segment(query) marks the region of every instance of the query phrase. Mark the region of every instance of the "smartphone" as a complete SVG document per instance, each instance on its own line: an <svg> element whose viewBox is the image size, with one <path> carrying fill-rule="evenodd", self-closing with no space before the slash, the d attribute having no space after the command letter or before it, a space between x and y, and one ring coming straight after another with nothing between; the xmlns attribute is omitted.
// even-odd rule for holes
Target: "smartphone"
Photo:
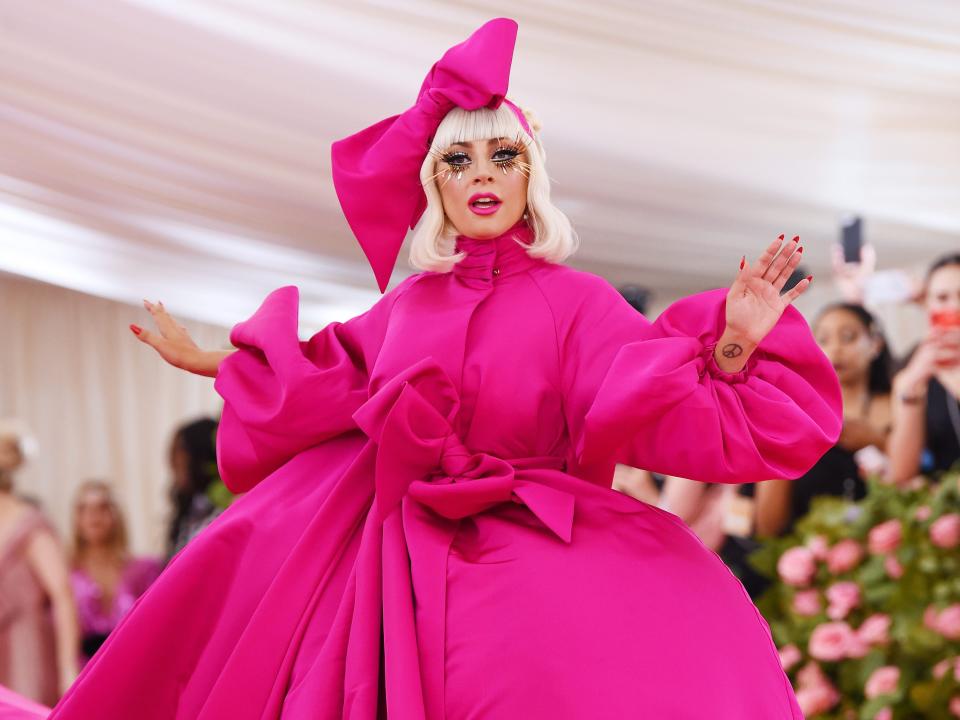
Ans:
<svg viewBox="0 0 960 720"><path fill-rule="evenodd" d="M802 266L798 266L793 272L782 289L782 292L787 292L794 288L795 286L809 274L806 268Z"/></svg>
<svg viewBox="0 0 960 720"><path fill-rule="evenodd" d="M849 263L861 263L862 239L862 218L858 217L854 217L842 224L841 235L841 243L843 251L844 262Z"/></svg>

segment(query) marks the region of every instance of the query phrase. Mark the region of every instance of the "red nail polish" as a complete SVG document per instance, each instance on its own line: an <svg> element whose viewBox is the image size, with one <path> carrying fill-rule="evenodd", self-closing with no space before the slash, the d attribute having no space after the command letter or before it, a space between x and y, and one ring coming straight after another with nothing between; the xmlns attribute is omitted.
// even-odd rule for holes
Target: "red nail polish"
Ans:
<svg viewBox="0 0 960 720"><path fill-rule="evenodd" d="M783 241L785 236L784 234L780 234L778 239L781 241Z"/></svg>
<svg viewBox="0 0 960 720"><path fill-rule="evenodd" d="M802 247L804 246L799 246L797 250L798 253L802 253L804 248Z"/></svg>
<svg viewBox="0 0 960 720"><path fill-rule="evenodd" d="M141 334L142 330L140 327L134 324L132 324L129 326L131 330L135 334L139 336Z"/></svg>
<svg viewBox="0 0 960 720"><path fill-rule="evenodd" d="M806 277L806 279L809 283L810 282L812 281L813 277L814 276L810 275Z"/></svg>
<svg viewBox="0 0 960 720"><path fill-rule="evenodd" d="M794 236L793 240L791 241L795 242L799 242L800 238L799 236Z"/></svg>
<svg viewBox="0 0 960 720"><path fill-rule="evenodd" d="M744 255L741 260L740 267L741 271L744 267L745 263L745 255Z"/></svg>

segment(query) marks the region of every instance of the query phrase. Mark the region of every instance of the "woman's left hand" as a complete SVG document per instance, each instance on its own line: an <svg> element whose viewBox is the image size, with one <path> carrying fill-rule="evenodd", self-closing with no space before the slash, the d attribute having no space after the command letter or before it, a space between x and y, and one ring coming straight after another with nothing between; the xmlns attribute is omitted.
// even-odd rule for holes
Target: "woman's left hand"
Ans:
<svg viewBox="0 0 960 720"><path fill-rule="evenodd" d="M800 262L803 250L799 245L799 236L784 244L783 235L769 245L753 266L743 258L741 268L727 295L726 302L726 328L716 348L715 357L719 366L725 371L737 371L744 366L749 355L776 324L786 308L810 286L812 276L804 278L786 293L781 294L782 289Z"/></svg>
<svg viewBox="0 0 960 720"><path fill-rule="evenodd" d="M803 248L799 244L799 236L784 244L782 236L769 245L753 267L744 257L742 267L728 293L726 301L726 319L727 329L755 345L759 343L775 325L786 308L809 287L812 277L806 277L787 293L781 294L782 289L802 259Z"/></svg>

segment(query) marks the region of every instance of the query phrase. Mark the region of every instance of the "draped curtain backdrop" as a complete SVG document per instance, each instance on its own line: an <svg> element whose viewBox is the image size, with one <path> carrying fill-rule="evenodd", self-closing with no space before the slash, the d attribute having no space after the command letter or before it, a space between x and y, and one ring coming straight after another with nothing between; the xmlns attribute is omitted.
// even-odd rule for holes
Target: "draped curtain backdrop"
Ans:
<svg viewBox="0 0 960 720"><path fill-rule="evenodd" d="M149 317L143 308L94 297L42 283L0 274L0 417L25 421L37 443L36 452L17 476L17 491L40 501L65 538L69 538L74 488L85 479L98 478L111 482L127 515L131 546L135 552L161 553L169 504L166 495L170 480L168 452L173 431L179 423L204 415L217 416L221 407L211 379L194 376L166 365L153 350L137 341L127 327L131 322L150 327ZM227 329L186 319L183 324L202 347L220 347L226 342Z"/></svg>

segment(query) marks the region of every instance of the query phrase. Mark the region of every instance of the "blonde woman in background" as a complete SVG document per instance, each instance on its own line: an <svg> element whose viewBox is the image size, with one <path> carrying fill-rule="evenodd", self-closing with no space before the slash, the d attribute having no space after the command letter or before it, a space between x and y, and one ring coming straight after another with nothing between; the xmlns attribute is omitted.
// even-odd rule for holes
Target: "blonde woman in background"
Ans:
<svg viewBox="0 0 960 720"><path fill-rule="evenodd" d="M78 625L65 557L51 525L37 508L14 494L14 474L24 461L24 434L13 422L0 423L0 683L28 698L52 705L77 676Z"/></svg>
<svg viewBox="0 0 960 720"><path fill-rule="evenodd" d="M70 578L78 609L81 633L81 663L85 665L137 600L160 574L162 564L159 559L148 557L132 557L129 552L124 517L109 485L99 480L90 480L82 484L77 492L74 504L73 553Z"/></svg>

